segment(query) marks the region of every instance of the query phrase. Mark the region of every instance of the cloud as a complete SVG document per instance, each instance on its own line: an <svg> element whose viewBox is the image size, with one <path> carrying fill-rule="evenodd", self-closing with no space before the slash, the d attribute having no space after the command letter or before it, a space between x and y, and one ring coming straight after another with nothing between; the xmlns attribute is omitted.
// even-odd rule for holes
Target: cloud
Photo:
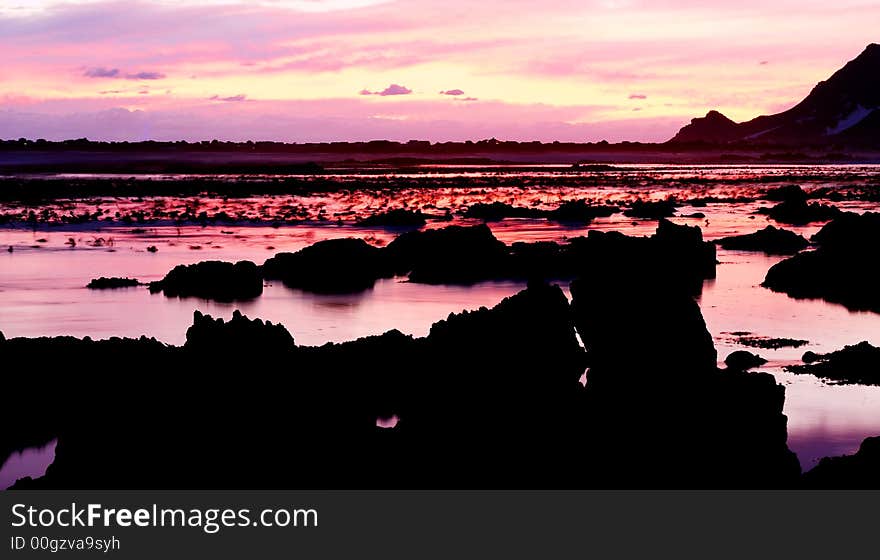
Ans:
<svg viewBox="0 0 880 560"><path fill-rule="evenodd" d="M458 97L454 99L456 100L454 101L471 102L478 101L478 98L474 97Z"/></svg>
<svg viewBox="0 0 880 560"><path fill-rule="evenodd" d="M246 101L247 97L245 94L239 94L234 96L222 97L218 95L214 95L208 99L214 101L231 102L241 102Z"/></svg>
<svg viewBox="0 0 880 560"><path fill-rule="evenodd" d="M143 71L132 73L124 73L117 68L97 67L91 67L84 71L83 76L90 78L127 79L125 80L156 80L163 79L167 76L163 73L152 71Z"/></svg>
<svg viewBox="0 0 880 560"><path fill-rule="evenodd" d="M459 96L464 95L464 91L460 89L452 89L448 90L438 92L442 95L457 96Z"/></svg>
<svg viewBox="0 0 880 560"><path fill-rule="evenodd" d="M408 95L413 93L412 90L404 86L397 84L392 84L383 90L374 92L367 89L363 89L359 91L359 95L372 95L387 96Z"/></svg>
<svg viewBox="0 0 880 560"><path fill-rule="evenodd" d="M632 100L642 100L647 99L647 95L632 93L634 94L630 94L628 98Z"/></svg>
<svg viewBox="0 0 880 560"><path fill-rule="evenodd" d="M163 79L167 76L165 74L158 72L136 72L138 73L126 74L124 79L135 80L156 80Z"/></svg>
<svg viewBox="0 0 880 560"><path fill-rule="evenodd" d="M94 67L86 69L83 75L89 78L118 78L121 74L119 69L115 68Z"/></svg>

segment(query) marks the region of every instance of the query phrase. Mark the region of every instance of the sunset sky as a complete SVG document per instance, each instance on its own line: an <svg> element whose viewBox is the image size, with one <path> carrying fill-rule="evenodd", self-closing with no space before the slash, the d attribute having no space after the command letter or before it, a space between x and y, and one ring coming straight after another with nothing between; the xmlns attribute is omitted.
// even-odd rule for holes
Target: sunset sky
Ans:
<svg viewBox="0 0 880 560"><path fill-rule="evenodd" d="M0 138L18 138L136 140L266 139L292 141L395 139L459 140L484 138L579 141L666 140L693 117L715 108L737 121L790 107L816 84L879 38L880 3L851 1L740 0L736 2L684 0L262 0L169 0L103 1L3 0L0 4Z"/></svg>

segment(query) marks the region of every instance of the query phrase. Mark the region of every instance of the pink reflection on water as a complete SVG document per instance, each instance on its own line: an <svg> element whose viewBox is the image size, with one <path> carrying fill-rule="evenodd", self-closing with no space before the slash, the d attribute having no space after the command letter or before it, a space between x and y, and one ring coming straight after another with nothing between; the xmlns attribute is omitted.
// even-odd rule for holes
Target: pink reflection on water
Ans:
<svg viewBox="0 0 880 560"><path fill-rule="evenodd" d="M518 282L489 282L470 287L418 285L395 279L380 280L372 290L357 295L315 296L270 282L261 298L232 305L151 295L143 288L97 292L84 289L90 279L100 276L129 276L145 281L158 280L174 266L210 259L263 261L278 251L294 251L325 238L362 237L381 247L395 238L395 231L350 225L357 216L388 207L421 208L431 214L477 202L503 201L520 206L554 207L561 199L586 198L601 202L673 196L686 199L702 196L732 197L755 193L766 184L669 184L668 180L723 177L738 181L761 174L743 175L741 170L672 168L650 170L624 179L615 187L606 178L594 187L550 184L554 172L522 175L524 186L490 189L492 174L484 172L467 175L473 187L368 192L356 190L312 196L244 199L117 200L85 203L91 207L134 209L195 205L202 210L270 214L304 208L310 216L324 211L329 221L274 228L263 225L177 226L157 224L141 226L65 226L31 231L19 228L0 228L0 247L14 246L14 252L0 251L0 328L6 336L87 335L94 338L152 336L169 343L182 344L194 310L228 319L237 308L247 315L285 324L299 345L313 345L350 340L395 329L417 336L425 336L434 322L461 310L490 306L525 287ZM813 377L786 374L782 366L799 361L804 351L826 352L864 340L880 346L880 314L852 313L840 306L819 301L798 301L759 287L765 273L780 257L719 250L718 279L706 283L700 302L709 330L714 334L720 360L741 347L728 333L744 331L760 336L808 339L806 347L772 350L752 349L769 361L764 368L785 385L790 445L807 469L820 456L853 452L864 437L880 434L880 387L827 385ZM630 235L651 235L657 221L632 219L619 214L577 227L543 220L510 219L489 224L501 241L564 241L592 230L618 230ZM773 222L753 211L772 203L760 202L681 207L680 214L703 213L705 218L673 218L674 222L700 226L706 239L753 232ZM843 209L863 211L877 205L850 201L834 203ZM804 187L834 186L837 176L830 171L826 178ZM785 227L808 236L819 229L819 224L800 228ZM785 182L786 168L763 170ZM112 247L95 242L98 238L113 239ZM333 216L344 216L347 224L335 224ZM471 224L480 222L458 218L452 223ZM448 222L430 222L428 227L445 227ZM658 173L667 182L655 187ZM157 253L146 252L149 245L159 248ZM75 248L65 243L73 236Z"/></svg>
<svg viewBox="0 0 880 560"><path fill-rule="evenodd" d="M393 429L398 425L399 421L399 417L395 414L388 418L377 418L376 422L376 426L382 429Z"/></svg>
<svg viewBox="0 0 880 560"><path fill-rule="evenodd" d="M37 478L42 477L55 458L55 450L58 440L54 440L43 447L28 448L19 452L13 452L5 461L0 469L0 489L8 489L18 480L25 477Z"/></svg>

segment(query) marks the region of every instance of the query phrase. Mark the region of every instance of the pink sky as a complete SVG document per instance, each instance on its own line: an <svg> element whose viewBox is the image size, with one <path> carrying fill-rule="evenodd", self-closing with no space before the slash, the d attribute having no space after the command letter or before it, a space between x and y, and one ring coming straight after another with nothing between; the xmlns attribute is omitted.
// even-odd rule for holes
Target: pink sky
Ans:
<svg viewBox="0 0 880 560"><path fill-rule="evenodd" d="M880 4L850 0L701 2L696 0L283 0L166 0L98 1L6 0L0 6L0 44L4 52L0 73L0 137L189 140L201 139L311 141L390 139L464 140L485 138L576 141L665 140L690 119L716 108L737 121L784 109L804 97L812 87L879 38Z"/></svg>

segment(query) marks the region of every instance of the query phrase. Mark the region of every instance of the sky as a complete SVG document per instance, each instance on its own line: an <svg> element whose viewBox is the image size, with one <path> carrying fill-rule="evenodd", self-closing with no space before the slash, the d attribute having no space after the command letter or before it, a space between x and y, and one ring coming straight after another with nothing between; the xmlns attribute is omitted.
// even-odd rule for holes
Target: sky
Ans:
<svg viewBox="0 0 880 560"><path fill-rule="evenodd" d="M294 142L422 139L436 141L484 139L560 141L664 141L694 117L716 108L737 122L788 108L808 94L813 86L879 39L880 3L845 0L737 0L337 0L0 0L0 138L127 140L274 140Z"/></svg>

